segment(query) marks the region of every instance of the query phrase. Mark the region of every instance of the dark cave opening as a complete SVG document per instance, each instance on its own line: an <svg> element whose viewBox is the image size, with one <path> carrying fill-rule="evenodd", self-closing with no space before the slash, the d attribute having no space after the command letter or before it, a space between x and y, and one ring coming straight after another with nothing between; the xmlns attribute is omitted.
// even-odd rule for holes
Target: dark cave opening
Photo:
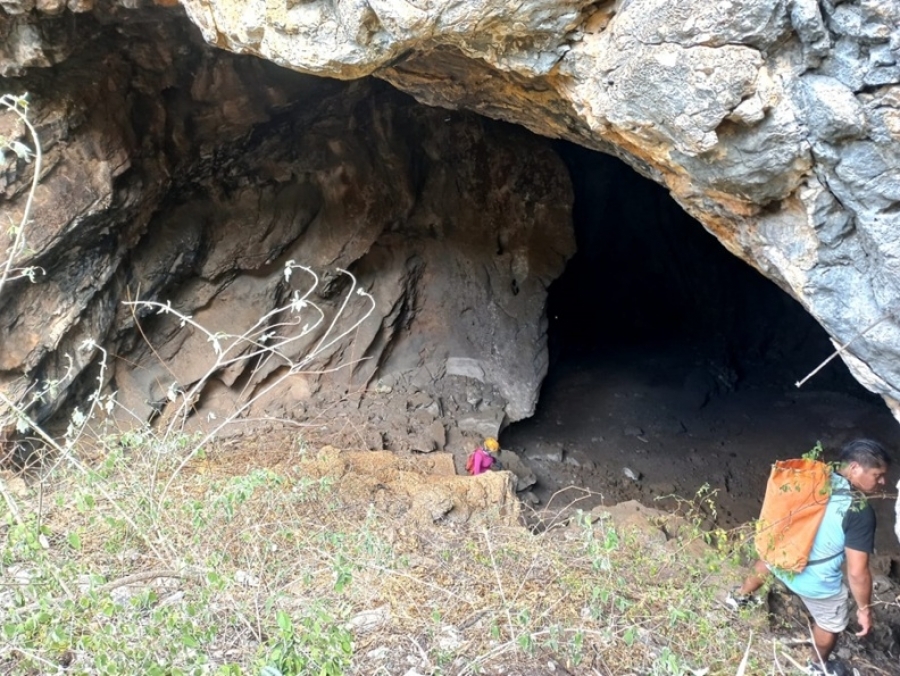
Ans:
<svg viewBox="0 0 900 676"><path fill-rule="evenodd" d="M791 385L814 368L834 350L825 332L796 301L744 262L731 255L669 196L664 188L643 177L616 158L562 142L556 147L569 169L575 193L573 217L578 251L551 289L548 301L551 353L556 364L570 365L616 348L644 346L666 349L677 345L688 350L694 358L731 371L738 382L763 370L773 384ZM810 387L834 389L878 401L856 382L838 359L821 370Z"/></svg>
<svg viewBox="0 0 900 676"><path fill-rule="evenodd" d="M854 380L840 358L832 361L799 389L794 384L822 363L835 349L825 332L799 303L747 264L733 256L658 185L638 174L617 158L561 142L555 147L569 168L575 195L573 218L578 251L548 293L550 365L534 417L507 427L500 441L525 456L539 478L534 493L543 504L591 506L631 500L668 509L693 496L705 486L716 492L720 523L731 526L756 518L771 461L798 456L821 442L827 459L835 458L842 444L857 436L873 437L898 449L897 425L882 401ZM879 542L893 551L891 504L883 499Z"/></svg>

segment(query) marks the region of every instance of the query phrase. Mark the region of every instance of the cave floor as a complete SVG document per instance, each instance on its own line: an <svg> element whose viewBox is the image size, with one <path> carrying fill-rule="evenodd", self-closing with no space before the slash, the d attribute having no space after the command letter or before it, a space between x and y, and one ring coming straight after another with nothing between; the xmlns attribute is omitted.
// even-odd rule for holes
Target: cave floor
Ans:
<svg viewBox="0 0 900 676"><path fill-rule="evenodd" d="M880 400L863 391L850 393L816 382L815 377L798 390L793 383L807 374L774 367L753 369L725 387L712 376L704 379L688 349L666 345L617 348L587 359L557 363L545 382L536 415L505 430L502 445L525 456L539 479L534 491L544 506L559 507L575 501L583 509L630 500L667 510L678 506L680 499L692 499L705 484L714 491L718 526L733 527L757 518L771 462L799 456L821 441L827 459L835 459L842 443L862 435L881 441L900 460L900 427ZM900 561L900 548L894 535L894 487L900 472L895 465L887 481L888 495L874 499L879 524L876 539L878 553ZM628 478L628 470L640 479Z"/></svg>

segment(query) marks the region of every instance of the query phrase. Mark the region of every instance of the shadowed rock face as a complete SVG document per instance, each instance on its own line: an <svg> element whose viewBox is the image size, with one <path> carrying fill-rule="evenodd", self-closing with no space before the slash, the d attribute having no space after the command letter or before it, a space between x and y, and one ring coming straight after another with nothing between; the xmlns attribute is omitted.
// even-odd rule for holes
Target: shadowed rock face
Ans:
<svg viewBox="0 0 900 676"><path fill-rule="evenodd" d="M95 388L100 349L80 346L93 339L111 355L101 379L124 407L119 420L149 420L160 412L171 389L188 390L212 368L216 356L208 339L172 319L122 304L134 299L167 301L214 333L241 334L266 313L285 305L309 280L284 277L285 262L296 259L323 277L313 300L332 317L347 287L336 269L350 270L375 299L375 314L306 367L311 373L346 366L335 373L292 377L247 412L256 417L299 417L327 401L333 417L345 415L342 398L369 386L401 396L425 391L390 428L405 431L407 438L373 439L370 446L432 450L446 444L446 425L474 434L496 434L505 417L515 420L531 414L546 367L545 291L575 249L570 217L572 196L566 169L547 142L520 129L475 116L427 108L375 80L350 83L299 75L263 61L205 47L182 16L132 11L111 25L87 15L74 17L76 30L91 37L51 71L36 69L4 82L7 88L30 91L46 157L28 251L18 263L45 269L37 284L20 279L5 290L0 311L4 348L0 358L6 386L61 377L71 358L71 377L31 409L39 420L53 414L69 391ZM279 364L249 360L221 369L198 394L195 419L224 413L280 377ZM31 167L9 160L2 185L9 214L21 209ZM299 358L322 337L320 330L294 343L286 356ZM352 302L342 321L352 323L363 309Z"/></svg>
<svg viewBox="0 0 900 676"><path fill-rule="evenodd" d="M633 0L629 2L571 3L543 0L520 3L330 3L317 1L271 5L185 0L186 11L210 43L257 54L300 71L349 78L374 73L429 104L469 109L526 126L544 136L559 137L616 154L669 188L674 198L728 247L794 295L838 342L844 343L890 312L898 298L897 254L900 117L900 4L895 0L844 2L805 0L759 0L723 5L692 0ZM898 321L891 316L851 346L844 358L860 382L894 402L900 393Z"/></svg>
<svg viewBox="0 0 900 676"><path fill-rule="evenodd" d="M97 354L73 349L89 336L111 346L124 360L107 376L146 417L174 378L184 387L203 367L199 347L161 320L143 329L152 344L180 361L185 373L166 373L119 302L125 298L171 299L217 326L250 320L234 307L274 308L291 290L279 281L283 262L292 258L319 268L350 267L373 292L380 312L354 344L331 352L319 366L362 355L373 357L342 375L343 389L380 379L430 393L457 377L480 382L484 391L445 395L464 404L474 433L530 414L545 367L543 289L560 271L573 246L568 226L569 191L563 167L546 145L523 132L456 113L427 110L367 80L342 85L325 77L351 80L374 74L429 105L473 111L616 155L659 183L730 250L794 295L838 342L854 341L842 355L856 378L898 410L900 379L897 263L900 219L900 1L764 0L723 5L697 0L563 3L556 0L509 3L302 2L272 3L184 0L182 9L130 8L133 3L10 1L0 4L0 84L9 91L31 90L49 159L26 263L47 268L47 280L6 290L0 317L4 346L0 361L9 388L18 376L54 378L72 353L76 374L96 362ZM0 180L7 212L20 210L29 167L7 164ZM424 444L440 446L441 401L409 430L433 429ZM201 47L190 23L214 46L264 59L315 78L293 74L261 61ZM220 382L260 385L261 374L228 373ZM40 405L39 418L52 414L62 396Z"/></svg>

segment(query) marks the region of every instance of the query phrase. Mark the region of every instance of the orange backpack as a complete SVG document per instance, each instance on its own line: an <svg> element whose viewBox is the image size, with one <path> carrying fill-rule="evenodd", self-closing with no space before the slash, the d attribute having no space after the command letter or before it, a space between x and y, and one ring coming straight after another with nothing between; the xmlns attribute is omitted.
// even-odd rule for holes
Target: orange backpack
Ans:
<svg viewBox="0 0 900 676"><path fill-rule="evenodd" d="M760 516L756 526L755 546L761 559L771 565L786 571L801 572L809 563L809 555L831 494L831 469L829 465L820 461L808 459L796 459L775 462L771 471Z"/></svg>

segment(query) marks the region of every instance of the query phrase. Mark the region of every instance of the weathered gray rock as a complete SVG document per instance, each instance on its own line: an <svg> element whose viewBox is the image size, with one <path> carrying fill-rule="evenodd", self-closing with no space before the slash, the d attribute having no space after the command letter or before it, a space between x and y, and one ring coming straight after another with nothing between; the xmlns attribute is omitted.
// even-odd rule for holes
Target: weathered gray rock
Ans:
<svg viewBox="0 0 900 676"><path fill-rule="evenodd" d="M503 470L511 472L515 478L515 491L520 492L524 491L534 486L537 482L537 478L534 472L528 464L514 452L503 448L498 456Z"/></svg>
<svg viewBox="0 0 900 676"><path fill-rule="evenodd" d="M851 89L837 79L825 76L810 75L801 78L801 84L804 90L806 112L810 130L819 140L831 143L845 139L859 138L864 135L866 128L866 120L863 108Z"/></svg>
<svg viewBox="0 0 900 676"><path fill-rule="evenodd" d="M386 605L369 610L361 611L349 619L344 627L357 634L371 633L390 621L391 617L390 607Z"/></svg>

